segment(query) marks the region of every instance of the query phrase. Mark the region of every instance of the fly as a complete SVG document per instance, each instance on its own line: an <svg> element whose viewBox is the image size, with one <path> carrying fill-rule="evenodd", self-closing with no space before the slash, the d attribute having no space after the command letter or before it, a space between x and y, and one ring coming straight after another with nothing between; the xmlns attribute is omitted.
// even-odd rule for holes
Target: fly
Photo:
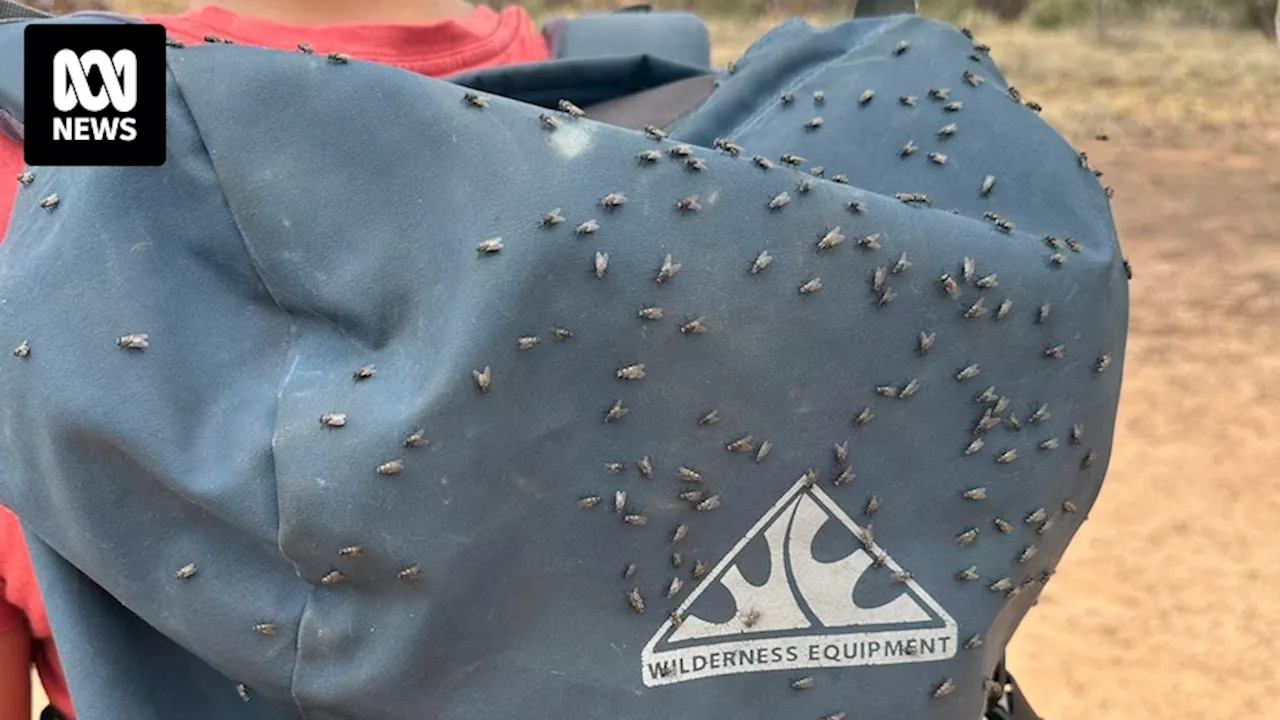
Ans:
<svg viewBox="0 0 1280 720"><path fill-rule="evenodd" d="M132 333L118 337L116 343L118 346L125 349L138 350L146 350L149 346L149 336L145 333Z"/></svg>
<svg viewBox="0 0 1280 720"><path fill-rule="evenodd" d="M562 99L558 101L558 108L575 119L584 117L586 113L578 106L566 99Z"/></svg>

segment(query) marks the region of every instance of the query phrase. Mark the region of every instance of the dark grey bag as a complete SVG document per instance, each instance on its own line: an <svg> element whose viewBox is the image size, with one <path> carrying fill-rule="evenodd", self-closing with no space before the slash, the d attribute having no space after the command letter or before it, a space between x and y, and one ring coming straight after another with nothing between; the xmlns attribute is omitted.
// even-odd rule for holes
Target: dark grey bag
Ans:
<svg viewBox="0 0 1280 720"><path fill-rule="evenodd" d="M0 499L25 519L80 718L597 719L825 718L963 720L1004 712L1003 650L1094 502L1109 460L1127 325L1127 283L1106 196L1082 158L1015 96L985 53L948 25L895 15L820 28L788 21L761 39L703 101L662 130L632 131L552 108L562 96L583 107L706 74L694 61L639 55L476 73L447 83L368 63L218 44L169 51L168 160L163 168L32 168L0 251L0 327L18 354L0 366ZM13 47L0 25L0 54Z"/></svg>

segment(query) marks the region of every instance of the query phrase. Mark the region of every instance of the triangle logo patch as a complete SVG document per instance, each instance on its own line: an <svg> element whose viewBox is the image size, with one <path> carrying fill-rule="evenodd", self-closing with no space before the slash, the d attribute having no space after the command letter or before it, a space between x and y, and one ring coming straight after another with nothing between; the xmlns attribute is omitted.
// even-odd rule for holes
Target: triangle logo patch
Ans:
<svg viewBox="0 0 1280 720"><path fill-rule="evenodd" d="M722 558L645 645L640 656L644 685L653 687L719 676L758 672L940 661L955 656L958 627L953 618L911 577L875 543L869 530L858 525L824 490L801 477ZM854 549L838 558L817 560L832 539ZM869 585L876 600L863 605L855 597L855 586Z"/></svg>

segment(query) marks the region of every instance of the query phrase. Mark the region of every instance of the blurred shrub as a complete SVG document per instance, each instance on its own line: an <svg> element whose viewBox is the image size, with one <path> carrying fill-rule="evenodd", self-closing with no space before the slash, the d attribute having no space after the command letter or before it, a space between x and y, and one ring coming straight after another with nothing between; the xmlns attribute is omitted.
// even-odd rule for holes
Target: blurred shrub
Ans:
<svg viewBox="0 0 1280 720"><path fill-rule="evenodd" d="M919 0L920 14L954 23L973 15L978 8L973 0Z"/></svg>
<svg viewBox="0 0 1280 720"><path fill-rule="evenodd" d="M990 13L999 19L1007 22L1019 19L1027 9L1030 0L974 0L974 5L979 9Z"/></svg>
<svg viewBox="0 0 1280 720"><path fill-rule="evenodd" d="M1098 0L1036 0L1031 7L1028 20L1035 26L1044 29L1056 29L1068 26L1085 24L1093 18L1098 7Z"/></svg>

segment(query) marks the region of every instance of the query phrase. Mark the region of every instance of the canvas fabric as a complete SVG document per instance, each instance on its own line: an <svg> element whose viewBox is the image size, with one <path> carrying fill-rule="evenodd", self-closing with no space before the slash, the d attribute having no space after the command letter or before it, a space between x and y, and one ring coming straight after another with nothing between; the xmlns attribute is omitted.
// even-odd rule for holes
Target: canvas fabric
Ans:
<svg viewBox="0 0 1280 720"><path fill-rule="evenodd" d="M23 517L80 718L463 720L496 717L598 719L831 717L969 720L982 716L1007 644L1090 510L1108 467L1124 358L1128 283L1106 194L1085 160L1014 93L986 53L950 25L896 14L820 27L789 20L760 39L698 105L659 133L608 125L553 109L561 97L585 106L707 73L695 58L671 53L584 56L439 80L372 64L214 43L168 50L168 160L163 168L31 168L0 251L0 321L5 343L28 350L0 364L0 499ZM14 36L0 25L0 53L13 54ZM0 98L21 119L12 81Z"/></svg>

